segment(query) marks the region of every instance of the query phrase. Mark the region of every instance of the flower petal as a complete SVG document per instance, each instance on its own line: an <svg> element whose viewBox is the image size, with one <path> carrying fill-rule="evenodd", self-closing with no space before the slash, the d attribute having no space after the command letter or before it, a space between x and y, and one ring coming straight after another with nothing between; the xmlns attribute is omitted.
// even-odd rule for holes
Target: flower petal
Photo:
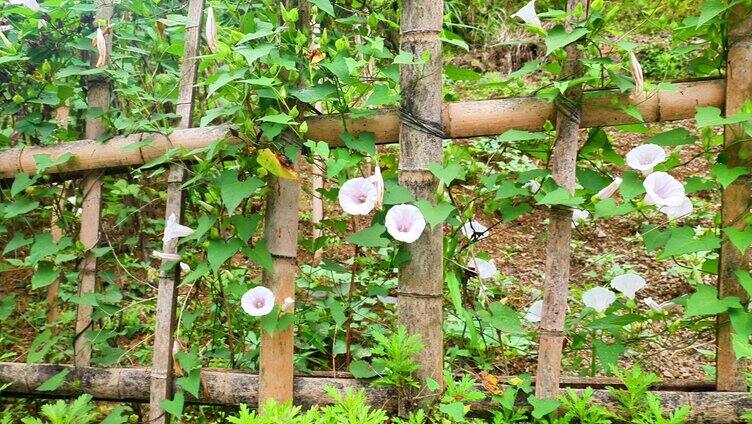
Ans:
<svg viewBox="0 0 752 424"><path fill-rule="evenodd" d="M177 254L166 253L159 251L155 250L151 252L153 256L167 262L177 262L181 260L181 255Z"/></svg>
<svg viewBox="0 0 752 424"><path fill-rule="evenodd" d="M347 180L340 189L338 196L339 203L343 211L351 215L366 215L370 213L376 205L378 198L378 193L376 188L372 182L364 178L361 177Z"/></svg>
<svg viewBox="0 0 752 424"><path fill-rule="evenodd" d="M179 224L176 217L174 213L168 217L165 226L163 236L163 243L167 244L172 240L177 238L190 236L195 231L189 227Z"/></svg>
<svg viewBox="0 0 752 424"><path fill-rule="evenodd" d="M659 211L664 213L670 220L679 219L685 217L689 215L693 212L693 206L691 201L692 200L685 196L683 202L678 206L665 206L659 207Z"/></svg>
<svg viewBox="0 0 752 424"><path fill-rule="evenodd" d="M478 241L482 240L486 238L490 235L488 227L477 221L472 220L466 222L461 229L462 234L470 240L473 241Z"/></svg>
<svg viewBox="0 0 752 424"><path fill-rule="evenodd" d="M620 186L623 181L622 177L616 177L610 184L599 191L596 195L598 199L603 200L607 199L613 196Z"/></svg>
<svg viewBox="0 0 752 424"><path fill-rule="evenodd" d="M377 162L374 170L374 174L370 177L368 179L374 186L376 189L376 203L375 205L377 209L381 209L383 205L384 192L385 190L384 182L380 168Z"/></svg>
<svg viewBox="0 0 752 424"><path fill-rule="evenodd" d="M395 239L407 243L412 243L420 237L424 230L426 225L425 219L420 211L416 206L407 204L399 204L390 208L385 217L385 225L389 234Z"/></svg>
<svg viewBox="0 0 752 424"><path fill-rule="evenodd" d="M275 302L275 296L271 290L262 286L257 286L246 292L241 298L241 306L245 312L252 316L263 316L268 314L273 310Z"/></svg>
<svg viewBox="0 0 752 424"><path fill-rule="evenodd" d="M467 268L473 271L477 274L479 278L486 279L493 278L499 274L499 273L492 258L488 261L478 258L471 258L467 264Z"/></svg>
<svg viewBox="0 0 752 424"><path fill-rule="evenodd" d="M636 292L647 286L646 280L640 275L633 273L628 273L615 277L611 282L611 287L612 287L620 292L630 299L634 299Z"/></svg>
<svg viewBox="0 0 752 424"><path fill-rule="evenodd" d="M530 305L527 310L523 318L528 321L533 323L540 322L542 317L543 300L537 300Z"/></svg>
<svg viewBox="0 0 752 424"><path fill-rule="evenodd" d="M651 172L654 167L667 159L666 153L662 147L654 144L644 144L634 148L627 153L626 158L627 164L632 168L647 173Z"/></svg>
<svg viewBox="0 0 752 424"><path fill-rule="evenodd" d="M593 309L600 313L602 313L607 310L610 305L615 301L616 296L612 291L603 287L594 287L582 293L582 301L584 305Z"/></svg>
<svg viewBox="0 0 752 424"><path fill-rule="evenodd" d="M514 14L513 13L512 17L517 17L523 20L527 24L537 27L541 28L542 26L540 19L539 19L535 10L535 0L531 0L524 6Z"/></svg>
<svg viewBox="0 0 752 424"><path fill-rule="evenodd" d="M685 199L685 189L683 184L667 173L663 172L654 172L647 176L643 184L646 191L645 202L650 205L656 205L657 207L668 206L674 207L681 206Z"/></svg>
<svg viewBox="0 0 752 424"><path fill-rule="evenodd" d="M205 26L205 36L207 41L207 45L211 51L215 53L218 51L217 42L217 32L216 21L212 7L207 8L207 14Z"/></svg>

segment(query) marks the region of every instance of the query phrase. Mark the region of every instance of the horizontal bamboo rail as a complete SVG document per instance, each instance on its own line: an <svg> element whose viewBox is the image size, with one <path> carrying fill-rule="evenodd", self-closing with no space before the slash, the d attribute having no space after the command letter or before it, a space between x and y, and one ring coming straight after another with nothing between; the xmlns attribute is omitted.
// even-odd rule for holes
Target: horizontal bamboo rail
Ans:
<svg viewBox="0 0 752 424"><path fill-rule="evenodd" d="M54 159L67 151L75 157L63 165L46 171L50 173L72 173L101 168L121 168L144 164L159 157L172 148L198 149L229 136L232 131L228 125L174 131L170 134L142 133L115 137L105 143L87 140L42 147L18 147L0 151L0 179L9 179L22 172L32 173L36 171L34 158L35 154L50 154ZM635 105L647 123L687 119L695 117L695 107L712 106L723 109L725 101L725 79L710 79L698 81L677 83L675 91L659 91L636 100L615 90L594 90L584 93L582 127L609 126L636 123L635 119L622 110L623 105ZM443 121L447 138L462 138L499 135L511 129L534 131L541 130L546 121L553 119L555 105L534 97L517 97L504 99L450 103L444 104ZM395 143L399 137L399 114L394 110L384 110L366 118L344 120L351 133L374 132L378 144ZM341 145L340 135L344 128L340 117L333 114L307 118L309 130L307 137L313 140L325 141L333 145ZM150 137L154 139L149 146L130 149L125 148Z"/></svg>
<svg viewBox="0 0 752 424"><path fill-rule="evenodd" d="M140 402L148 402L151 371L147 368L118 368L74 367L67 365L9 363L0 361L0 385L11 384L0 396L17 397L74 397L84 393L91 394L95 399ZM688 388L696 390L712 390L713 382L689 380L671 380L656 386L654 392L662 398L667 411L686 405L691 405L690 422L711 422L717 424L747 422L740 418L741 414L752 409L752 397L745 392L681 391ZM187 403L232 406L242 403L254 406L258 397L258 375L234 370L202 369L201 396L197 399L187 394ZM396 396L391 390L370 387L364 382L349 378L307 377L297 376L294 381L294 402L305 407L324 405L331 402L324 389L330 386L340 391L365 389L367 398L370 405L392 412L396 409ZM618 383L614 378L571 378L562 378L562 385L576 388L587 387L602 387ZM34 389L64 369L70 370L64 385L53 391L39 392ZM594 401L615 410L617 404L608 391L600 388L594 391ZM476 410L492 407L488 404L478 404Z"/></svg>

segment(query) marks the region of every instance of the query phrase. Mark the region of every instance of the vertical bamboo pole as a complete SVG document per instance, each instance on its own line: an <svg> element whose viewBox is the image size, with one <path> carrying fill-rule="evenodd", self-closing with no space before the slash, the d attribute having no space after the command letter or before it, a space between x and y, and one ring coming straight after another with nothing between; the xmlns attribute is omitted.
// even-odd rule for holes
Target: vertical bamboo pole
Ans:
<svg viewBox="0 0 752 424"><path fill-rule="evenodd" d="M752 6L738 5L728 13L728 42L726 98L726 116L730 116L740 111L743 104L752 99ZM728 314L719 315L717 323L716 385L718 391L746 391L743 364L737 360L732 344L732 331ZM724 236L721 248L718 285L720 297L736 296L743 300L747 298L746 292L739 283L734 272L739 269L749 269L752 262L752 252L747 253L741 252ZM741 230L747 225L744 218L749 212L752 195L752 177L743 176L723 190L722 199L721 221L724 227L732 226ZM726 126L724 135L729 167L741 167L752 168L752 144L749 140L739 143L745 136L740 125Z"/></svg>
<svg viewBox="0 0 752 424"><path fill-rule="evenodd" d="M548 231L547 254L543 295L543 305L536 382L536 396L540 398L558 398L564 332L564 327L567 305L570 265L570 251L572 212L569 208L551 207ZM575 177L581 115L580 108L582 93L581 85L571 87L566 93L563 100L557 102L557 133L551 161L552 175L557 184L573 193L575 186ZM566 47L567 59L560 74L566 79L578 78L583 72L577 44L572 44ZM571 12L582 0L567 0L567 9Z"/></svg>
<svg viewBox="0 0 752 424"><path fill-rule="evenodd" d="M300 184L297 180L282 179L271 176L269 185L271 189L267 197L264 227L264 237L273 260L273 271L264 270L262 277L263 284L274 293L277 304L281 306L286 298L295 299L295 282L297 271L297 249ZM272 335L262 330L259 364L259 388L258 403L260 411L268 400L273 399L280 403L293 400L294 346L294 337L293 326L285 330ZM310 16L308 0L293 0L288 2L288 7L299 6L299 26L303 31L310 26ZM297 161L293 165L297 170L298 166Z"/></svg>
<svg viewBox="0 0 752 424"><path fill-rule="evenodd" d="M442 46L439 37L443 21L443 2L432 0L403 0L402 7L400 49L414 55L414 60L419 62L428 55L427 64L400 65L401 113L420 126L401 120L399 137L400 147L399 182L414 194L417 199L425 199L434 202L438 181L428 169L430 163L443 164L442 99L443 95ZM443 387L443 230L440 225L433 229L427 228L417 241L405 246L411 254L411 260L401 266L399 273L398 305L398 320L400 325L405 326L410 334L420 334L425 348L415 356L420 367L416 375L424 388L415 396L422 401L430 401L437 394L429 394L424 383L430 379L435 380Z"/></svg>
<svg viewBox="0 0 752 424"><path fill-rule="evenodd" d="M161 273L158 287L157 308L151 378L149 418L151 423L170 424L170 415L165 413L161 405L162 401L173 397L173 351L176 320L177 288L180 282L180 265L175 263L172 269ZM194 102L194 89L199 61L200 38L205 0L189 0L187 20L184 35L184 49L178 100L176 111L180 119L177 129L191 128ZM165 220L174 214L179 222L183 222L184 200L182 188L185 178L185 169L183 163L175 163L170 166L167 183L167 201L165 211ZM178 253L178 238L163 244L163 252L173 254Z"/></svg>
<svg viewBox="0 0 752 424"><path fill-rule="evenodd" d="M96 288L96 255L90 250L98 244L100 233L102 198L101 192L103 172L96 169L85 176L82 184L83 196L80 233L79 238L86 251L85 255L79 266L79 296L94 292ZM92 314L93 306L86 304L78 304L74 348L74 365L79 366L89 366L92 352L91 343L84 335L93 328ZM108 80L101 77L95 77L88 80L88 92L87 101L89 108L99 108L104 112L109 108L110 98L110 85ZM96 140L107 132L103 120L96 118L91 118L86 120L86 138ZM95 18L109 23L113 15L113 3L109 0L97 0L98 11ZM111 51L112 34L105 34L106 52ZM91 61L92 67L96 64L98 56L92 56Z"/></svg>
<svg viewBox="0 0 752 424"><path fill-rule="evenodd" d="M313 226L312 233L312 237L314 241L322 235L322 230L318 227L323 219L324 213L324 206L322 194L318 190L324 187L324 179L325 161L319 156L315 156L311 166L312 172L312 208L311 223ZM314 251L313 262L314 266L321 261L322 252L321 248Z"/></svg>
<svg viewBox="0 0 752 424"><path fill-rule="evenodd" d="M59 316L58 297L60 281L58 277L48 288L46 296L47 306L46 323L51 324L57 321ZM65 189L66 185L64 182L61 186L61 196L57 203L59 208L54 208L51 216L50 229L53 243L59 243L62 238L63 231L59 223L58 211L62 211L65 206Z"/></svg>

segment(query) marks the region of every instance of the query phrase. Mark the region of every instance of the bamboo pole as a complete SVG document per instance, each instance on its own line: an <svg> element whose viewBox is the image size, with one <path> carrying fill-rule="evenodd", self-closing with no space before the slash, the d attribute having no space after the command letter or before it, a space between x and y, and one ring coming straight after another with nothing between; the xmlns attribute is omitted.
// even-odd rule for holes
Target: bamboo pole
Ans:
<svg viewBox="0 0 752 424"><path fill-rule="evenodd" d="M424 64L400 66L400 84L402 96L401 110L404 114L421 123L421 128L406 122L401 123L399 129L400 154L399 169L399 183L409 189L417 199L424 199L434 202L438 181L428 169L429 163L443 164L442 134L442 48L439 36L442 29L443 2L431 0L404 0L402 6L400 50L413 54L417 62L429 54L428 62ZM441 226L431 229L428 225L419 240L405 246L410 253L412 259L400 267L397 308L399 324L406 327L409 334L419 334L424 348L416 354L416 361L420 368L416 374L422 388L414 397L421 402L431 401L441 394L428 392L426 382L433 379L443 388L443 230Z"/></svg>
<svg viewBox="0 0 752 424"><path fill-rule="evenodd" d="M752 99L752 12L751 6L737 5L729 14L726 102L726 117L739 112L743 105ZM737 361L732 342L733 329L731 327L728 314L718 315L717 328L716 378L718 391L728 391L743 390L747 387L744 376L748 362ZM735 275L738 269L749 269L752 262L752 251L740 252L724 234L720 255L718 288L720 297L735 296L745 301L748 297ZM749 226L744 219L749 213L752 196L752 178L747 175L739 178L725 189L722 194L721 221L724 227L734 227L741 230ZM745 135L740 124L725 127L724 142L727 149L728 167L741 166L752 170L752 143Z"/></svg>
<svg viewBox="0 0 752 424"><path fill-rule="evenodd" d="M324 209L323 194L318 190L324 188L324 181L325 161L319 156L315 156L311 165L312 175L312 211L311 215L312 233L312 237L313 241L322 236L322 230L319 226L323 219L324 215ZM312 262L315 265L319 263L323 252L321 248L314 251Z"/></svg>
<svg viewBox="0 0 752 424"><path fill-rule="evenodd" d="M123 402L148 402L151 373L149 368L106 368L84 367L76 368L66 365L10 363L0 362L0 385L11 384L0 395L0 397L76 397L84 393L91 394L95 399ZM667 412L684 405L692 406L688 422L723 424L747 423L741 416L752 408L752 399L747 392L684 391L683 389L696 390L708 390L707 383L693 380L687 382L688 386L674 385L656 385L653 392L662 398L664 407ZM186 403L197 404L234 406L242 403L253 404L258 396L258 375L235 370L203 368L201 378L202 390L198 399L187 394ZM365 390L367 403L392 413L397 409L394 391L387 389L370 387L367 382L346 378L308 377L296 376L294 403L308 408L317 405L331 404L332 400L325 393L325 387L333 387L342 392L346 390ZM66 369L70 372L61 386L52 391L41 392L34 390L50 378ZM606 389L594 389L594 404L604 405L612 410L617 410L618 404ZM587 379L575 378L573 387L601 387L612 384L610 379ZM471 405L472 412L493 409L496 405L480 403ZM563 384L569 380L562 379ZM579 393L581 389L574 389Z"/></svg>
<svg viewBox="0 0 752 424"><path fill-rule="evenodd" d="M97 262L96 255L90 250L98 244L100 233L102 197L102 187L103 171L94 169L85 176L82 184L83 190L83 199L79 239L85 249L85 253L79 267L79 282L78 295L83 296L96 290L96 276ZM89 304L79 304L77 308L77 314L74 345L74 365L79 366L88 366L91 360L92 348L91 343L86 337L86 333L94 328L92 319L93 307ZM88 80L88 91L87 102L89 108L97 108L104 112L109 109L110 97L110 85L108 80L101 77L96 77ZM88 118L86 122L86 136L89 139L95 140L106 134L105 122L98 118ZM109 24L113 15L113 4L107 0L97 0L98 9L95 19ZM112 35L109 33L104 36L107 53L111 51L112 41ZM99 57L91 57L91 65L95 67ZM104 58L105 64L109 63L109 54Z"/></svg>
<svg viewBox="0 0 752 424"><path fill-rule="evenodd" d="M172 399L174 394L173 380L174 378L173 353L176 318L177 288L180 282L181 267L173 263L171 269L161 272L158 289L157 308L152 366L149 415L151 423L169 424L172 417L163 410L162 402L167 399ZM188 11L184 36L184 48L178 99L176 110L180 120L176 128L185 129L192 127L194 99L194 87L196 82L200 51L200 38L205 0L188 0ZM185 169L183 163L177 162L170 165L167 182L167 201L165 211L165 220L174 215L180 224L183 220L184 208L184 197L182 187L185 180ZM174 254L178 253L178 238L163 243L163 253ZM163 260L162 267L168 264Z"/></svg>
<svg viewBox="0 0 752 424"><path fill-rule="evenodd" d="M52 236L52 242L56 244L59 243L63 235L63 230L60 224L60 218L58 212L62 213L66 205L65 192L66 184L61 184L61 195L57 202L57 208L53 208L50 223L50 232ZM58 293L59 293L60 279L56 278L54 282L48 286L46 295L47 307L46 320L47 324L53 324L58 320L59 316Z"/></svg>
<svg viewBox="0 0 752 424"><path fill-rule="evenodd" d="M564 327L567 304L569 282L572 212L570 208L551 207L549 219L542 315L540 326L539 357L538 355L536 394L537 398L556 398L559 392L562 352L564 337ZM552 176L558 185L574 193L576 178L576 161L578 148L581 114L582 84L571 87L566 91L562 100L557 103L560 105L556 123L557 133L551 161ZM565 79L575 79L582 75L581 55L577 44L570 44L565 48L567 57L561 72ZM587 7L588 0L567 0L567 10L571 12L580 3Z"/></svg>
<svg viewBox="0 0 752 424"><path fill-rule="evenodd" d="M267 196L264 226L264 238L269 252L273 259L273 270L263 270L262 281L274 294L277 305L281 307L286 299L295 300L295 281L297 272L298 220L299 209L300 181L270 176L269 186L271 190ZM294 330L291 326L284 330L271 334L262 330L259 363L259 389L258 404L260 411L268 400L273 399L280 403L293 399L294 349ZM310 26L310 13L308 0L289 0L287 5L291 7L297 6L300 14L299 28L304 31ZM297 169L299 165L297 159L292 165ZM294 302L292 309L285 312L294 314ZM298 86L302 88L302 82L298 80Z"/></svg>
<svg viewBox="0 0 752 424"><path fill-rule="evenodd" d="M33 156L37 154L50 154L54 159L69 151L75 158L46 172L52 174L73 173L102 168L122 168L144 164L160 157L172 148L191 150L204 148L214 142L226 139L230 142L240 142L231 126L222 126L178 130L169 134L155 133L141 133L115 137L106 143L100 143L90 139L44 147L40 146L18 147L0 150L0 179L10 179L22 172L33 174L36 170ZM635 105L644 118L645 123L660 122L695 118L695 107L710 106L724 108L725 94L725 79L711 79L699 81L675 83L676 91L664 90L633 99L628 94L621 94L616 90L592 90L584 93L581 127L611 126L635 123L635 119L623 112L620 105ZM503 99L449 103L445 104L442 112L444 131L448 138L462 138L499 135L510 129L540 131L547 120L554 120L554 105L533 97L516 97ZM374 133L378 144L395 143L399 138L399 116L395 110L387 109L365 118L345 120L348 130L355 135L365 131ZM339 137L344 130L340 114L306 118L309 127L308 138L327 142L333 146L343 145ZM149 139L153 140L149 146L128 149L129 146Z"/></svg>

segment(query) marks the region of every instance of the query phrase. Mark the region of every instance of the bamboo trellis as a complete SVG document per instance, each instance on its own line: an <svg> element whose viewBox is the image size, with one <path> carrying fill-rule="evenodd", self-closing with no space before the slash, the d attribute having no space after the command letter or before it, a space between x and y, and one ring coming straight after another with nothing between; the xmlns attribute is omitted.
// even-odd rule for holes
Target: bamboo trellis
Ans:
<svg viewBox="0 0 752 424"><path fill-rule="evenodd" d="M86 140L49 147L22 147L0 151L0 182L22 172L35 173L34 154L46 153L55 158L68 151L75 156L71 161L47 171L63 179L84 176L81 241L90 249L98 241L102 175L147 163L174 148L193 150L219 140L241 141L232 126L191 128L193 99L204 0L189 0L178 110L180 122L170 135L146 133L115 137L104 145L95 140L105 132L100 122L87 122ZM161 401L171 398L175 385L172 363L178 271L169 271L160 276L153 368L89 368L91 350L83 336L92 325L90 309L78 308L75 365L0 363L0 384L10 383L3 395L66 397L88 392L99 399L150 402L150 421L168 422L170 417L161 410ZM441 46L437 36L441 28L441 3L430 0L403 1L402 48L416 52L430 51L432 60L416 74L416 67L402 69L403 93L412 90L411 99L421 99L423 103L405 109L413 115L433 124L449 138L497 135L511 129L539 131L547 120L554 119L554 105L535 98L518 98L441 104ZM648 123L693 118L697 106L725 107L727 116L739 110L744 102L752 98L752 44L750 11L738 5L730 20L727 78L677 83L676 91L659 91L634 99L610 89L583 92L579 122L559 119L558 127L566 126L576 148L578 127L625 125L636 121L619 106L634 104ZM267 398L292 399L304 406L325 402L324 386L365 388L371 404L391 410L397 406L393 391L370 388L352 378L292 377L292 331L277 338L264 341L280 349L260 357L261 376L230 370L203 369L200 397L185 399L192 403L225 405L260 402ZM441 161L441 137L436 134L417 133L400 124L399 113L388 109L367 118L342 121L340 115L308 118L308 138L338 145L341 130L375 132L378 144L400 142L402 148L400 181L424 198L437 184L425 171L429 162ZM718 364L716 384L696 381L667 382L658 387L667 406L692 405L692 420L706 422L740 422L741 411L752 409L752 400L740 384L741 374L730 343L727 317L718 318ZM441 339L441 319L421 320L415 310L441 317L441 228L425 233L413 253L414 263L401 271L400 319L431 342ZM277 245L271 240L269 247L279 270L264 277L270 286L278 288L278 297L294 296L293 270L280 277L286 268L295 268L297 233L288 227ZM603 386L614 381L559 378L560 346L548 347L559 355L542 356L539 366L555 371L539 378L545 386L540 395L555 396L561 387ZM752 180L742 177L723 192L722 222L733 223L745 210L752 191ZM726 239L722 246L719 284L721 295L742 293L731 271L750 262ZM182 217L183 163L170 165L166 216ZM268 202L269 214L280 213L287 224L297 227L297 214L277 208L278 204L297 200L297 187L271 183L279 195ZM419 358L422 378L440 381L444 355L440 344L424 351ZM87 254L82 262L80 292L95 291L96 257ZM91 81L89 105L105 109L109 104L109 84L105 81ZM750 167L750 158L741 156L733 127L725 130L732 164ZM35 388L64 369L71 370L64 384L54 391L39 393ZM281 387L270 387L263 376L281 369L285 374ZM112 6L101 3L98 16L108 22L112 16ZM597 389L595 399L608 405L614 402L605 390ZM565 226L550 226L552 240L569 229L568 219ZM151 137L152 144L135 149L122 148ZM408 278L423 270L434 270L430 279ZM559 243L549 257L569 248L568 243ZM175 252L175 243L166 243L164 252ZM265 232L279 233L272 222Z"/></svg>

